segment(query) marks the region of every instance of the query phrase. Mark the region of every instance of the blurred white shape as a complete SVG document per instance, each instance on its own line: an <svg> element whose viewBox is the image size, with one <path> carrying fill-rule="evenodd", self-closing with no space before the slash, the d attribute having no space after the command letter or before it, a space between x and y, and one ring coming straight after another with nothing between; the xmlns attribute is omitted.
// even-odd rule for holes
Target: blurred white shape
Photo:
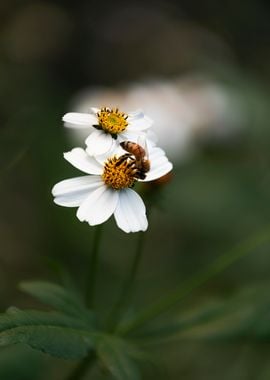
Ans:
<svg viewBox="0 0 270 380"><path fill-rule="evenodd" d="M184 78L178 82L178 88L185 100L186 106L190 108L190 116L189 123L192 128L194 135L204 138L218 138L223 139L233 137L242 127L245 120L244 106L241 100L240 95L220 83L198 76Z"/></svg>
<svg viewBox="0 0 270 380"><path fill-rule="evenodd" d="M112 107L118 107L127 113L133 109L141 108L154 122L152 129L157 134L160 146L166 150L170 158L176 161L183 159L193 153L196 140L213 139L222 139L231 137L238 131L244 120L244 112L237 96L233 96L227 89L220 84L204 77L195 75L193 76L177 78L173 80L151 80L143 82L131 83L121 87L111 88L104 87L90 88L83 91L74 98L72 110L78 112L88 112L91 105L99 107L105 106ZM76 143L82 143L87 135L86 131L71 130L72 137L76 139Z"/></svg>

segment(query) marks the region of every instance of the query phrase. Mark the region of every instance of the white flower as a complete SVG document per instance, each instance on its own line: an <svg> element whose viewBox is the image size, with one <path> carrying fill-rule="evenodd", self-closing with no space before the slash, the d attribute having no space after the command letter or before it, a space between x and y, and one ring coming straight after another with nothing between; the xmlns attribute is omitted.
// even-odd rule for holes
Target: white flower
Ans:
<svg viewBox="0 0 270 380"><path fill-rule="evenodd" d="M127 114L121 112L116 108L104 107L100 109L96 108L91 108L89 113L68 113L63 116L63 121L65 122L65 126L75 128L92 128L93 130L87 138L85 142L87 146L87 153L90 155L101 155L113 150L116 145L116 139L119 142L127 140L137 141L137 137L150 127L153 123L151 119L144 115L143 111L138 111Z"/></svg>
<svg viewBox="0 0 270 380"><path fill-rule="evenodd" d="M86 151L81 148L75 148L69 152L64 153L64 158L74 166L88 175L65 180L58 183L53 187L52 192L56 204L67 207L78 207L77 216L79 220L88 222L90 226L101 224L110 218L113 213L119 228L128 233L131 232L146 231L148 224L145 206L141 198L131 187L138 181L152 181L166 174L172 169L172 165L168 160L163 150L155 146L149 145L149 158L150 170L146 172L141 173L139 162L134 155L129 154L120 147L115 155L105 157L102 159L88 155ZM145 179L141 180L145 175Z"/></svg>
<svg viewBox="0 0 270 380"><path fill-rule="evenodd" d="M209 141L212 143L220 141L229 141L240 133L247 122L248 112L243 96L235 86L231 88L202 74L195 72L186 76L175 77L171 80L160 79L122 84L118 87L91 87L80 92L74 97L72 107L78 112L86 112L90 104L107 104L109 107L116 103L122 109L137 109L142 104L146 114L155 121L155 132L164 149L174 161L179 161L189 158L195 153L202 143ZM86 138L86 130L73 129L69 131L72 140L78 142ZM148 140L153 138L147 135Z"/></svg>

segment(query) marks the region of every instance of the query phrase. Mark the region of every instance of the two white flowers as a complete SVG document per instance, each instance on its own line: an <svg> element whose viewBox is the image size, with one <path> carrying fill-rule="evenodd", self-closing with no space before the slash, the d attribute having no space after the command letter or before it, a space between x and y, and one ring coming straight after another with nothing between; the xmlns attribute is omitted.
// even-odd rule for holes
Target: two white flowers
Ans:
<svg viewBox="0 0 270 380"><path fill-rule="evenodd" d="M58 183L53 187L52 192L56 204L67 207L78 207L77 216L80 221L86 221L92 226L103 223L113 215L119 228L128 233L132 232L145 231L148 226L145 206L140 196L133 188L137 181L152 181L163 176L172 170L172 165L168 160L164 151L156 146L152 141L147 138L147 133L152 124L152 120L146 116L141 111L128 114L121 112L117 109L110 109L105 107L100 109L92 108L90 113L68 113L64 115L63 120L68 127L81 128L89 128L90 133L86 140L86 149L76 148L64 154L64 158L75 167L88 175L86 175L64 180Z"/></svg>

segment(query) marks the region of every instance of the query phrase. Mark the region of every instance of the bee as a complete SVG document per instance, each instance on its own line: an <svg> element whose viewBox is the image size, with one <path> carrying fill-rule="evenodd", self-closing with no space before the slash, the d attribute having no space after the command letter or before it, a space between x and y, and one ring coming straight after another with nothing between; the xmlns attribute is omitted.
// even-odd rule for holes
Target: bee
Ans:
<svg viewBox="0 0 270 380"><path fill-rule="evenodd" d="M144 140L143 142L145 146L144 149L140 144L129 141L125 141L120 143L121 147L126 151L129 153L123 156L124 157L133 159L134 165L136 169L136 176L140 179L144 179L146 178L146 174L150 169L150 162L148 158L148 155L146 145ZM134 158L131 157L134 156Z"/></svg>

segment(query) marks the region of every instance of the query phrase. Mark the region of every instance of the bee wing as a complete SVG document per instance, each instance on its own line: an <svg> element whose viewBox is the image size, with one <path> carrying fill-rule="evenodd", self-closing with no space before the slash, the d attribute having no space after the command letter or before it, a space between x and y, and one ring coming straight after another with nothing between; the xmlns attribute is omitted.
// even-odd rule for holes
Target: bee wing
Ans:
<svg viewBox="0 0 270 380"><path fill-rule="evenodd" d="M138 145L139 145L144 149L145 153L145 158L149 159L149 155L146 139L147 138L143 135L139 135L138 139L137 140Z"/></svg>

